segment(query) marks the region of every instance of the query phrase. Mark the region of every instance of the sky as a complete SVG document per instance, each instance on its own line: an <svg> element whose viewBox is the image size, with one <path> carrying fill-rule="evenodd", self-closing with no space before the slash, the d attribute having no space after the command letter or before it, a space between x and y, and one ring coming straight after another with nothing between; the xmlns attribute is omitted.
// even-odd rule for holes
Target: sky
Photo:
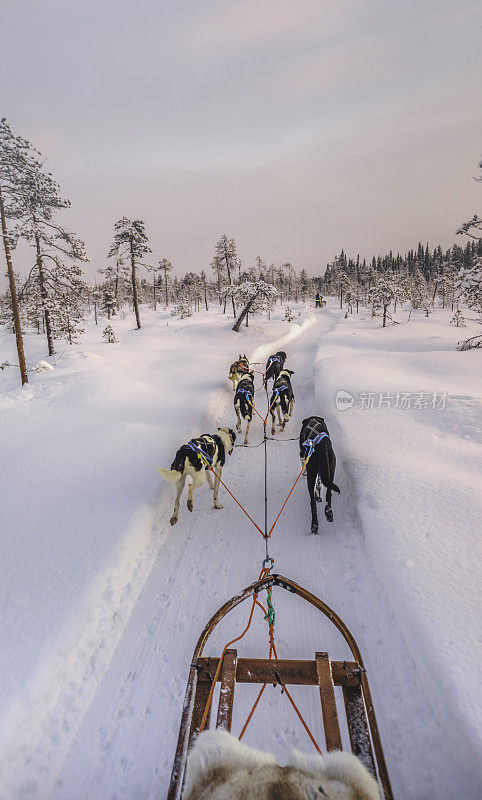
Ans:
<svg viewBox="0 0 482 800"><path fill-rule="evenodd" d="M473 181L482 149L482 112L481 3L470 0L151 0L41 0L0 0L2 51L0 75L0 116L6 116L15 133L29 139L47 158L47 166L73 204L62 220L85 240L91 261L85 270L92 279L97 269L104 267L115 221L122 216L145 219L154 259L170 258L176 271L209 269L216 240L224 233L235 238L242 261L248 267L258 255L270 264L287 262L317 275L340 249L362 257L390 250L404 252L419 241L448 246L456 240L455 230L462 221L482 211L482 185ZM19 250L14 267L25 269L32 256Z"/></svg>

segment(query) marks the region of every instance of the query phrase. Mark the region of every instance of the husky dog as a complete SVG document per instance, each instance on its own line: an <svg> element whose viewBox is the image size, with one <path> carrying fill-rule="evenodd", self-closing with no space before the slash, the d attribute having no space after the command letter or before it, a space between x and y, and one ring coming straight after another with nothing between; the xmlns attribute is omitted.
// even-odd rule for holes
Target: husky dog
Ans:
<svg viewBox="0 0 482 800"><path fill-rule="evenodd" d="M263 379L263 385L266 387L268 380L272 378L274 383L283 367L287 357L285 352L279 351L274 354L269 356L266 365L266 367Z"/></svg>
<svg viewBox="0 0 482 800"><path fill-rule="evenodd" d="M254 372L251 371L241 378L237 386L234 401L234 406L237 416L238 421L236 427L238 432L241 432L241 425L242 427L241 417L245 420L247 420L244 444L248 444L248 437L250 425L252 420L254 403Z"/></svg>
<svg viewBox="0 0 482 800"><path fill-rule="evenodd" d="M300 457L303 464L310 452L312 453L306 466L307 482L310 499L312 518L311 533L318 534L318 521L316 505L316 500L321 501L321 484L326 487L326 495L325 516L328 522L333 522L333 512L331 506L331 496L332 490L340 494L340 489L334 482L336 463L336 458L326 425L323 418L316 416L311 416L303 421L299 439Z"/></svg>
<svg viewBox="0 0 482 800"><path fill-rule="evenodd" d="M294 405L294 395L291 383L291 375L295 373L291 370L282 369L273 384L273 389L269 407L272 420L271 434L275 435L275 411L278 410L278 420L281 430L284 430L286 424L291 417Z"/></svg>
<svg viewBox="0 0 482 800"><path fill-rule="evenodd" d="M316 754L310 756L294 751L291 755L287 766L282 767L277 764L274 756L268 753L259 752L244 745L224 730L209 730L200 734L188 756L183 797L187 800L381 800L376 782L359 760L350 752L332 751L323 756Z"/></svg>
<svg viewBox="0 0 482 800"><path fill-rule="evenodd" d="M169 521L172 526L177 523L181 495L188 475L193 479L189 485L188 492L187 509L192 512L193 508L193 494L195 489L203 485L207 478L209 486L213 491L213 498L214 508L219 509L224 507L218 503L219 481L226 458L226 453L232 454L236 437L235 432L228 427L220 427L215 435L204 434L183 445L179 448L171 465L171 469L158 468L159 473L169 482L177 485L177 491L173 514ZM214 484L209 467L212 467L215 473Z"/></svg>
<svg viewBox="0 0 482 800"><path fill-rule="evenodd" d="M238 360L231 364L228 378L232 381L233 387L233 392L235 391L237 383L243 375L249 372L249 361L245 354L242 357L240 353Z"/></svg>

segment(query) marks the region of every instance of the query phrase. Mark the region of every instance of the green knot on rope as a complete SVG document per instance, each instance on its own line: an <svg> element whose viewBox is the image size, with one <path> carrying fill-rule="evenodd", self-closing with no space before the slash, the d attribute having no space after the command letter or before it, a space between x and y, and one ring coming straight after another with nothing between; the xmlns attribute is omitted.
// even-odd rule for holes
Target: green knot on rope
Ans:
<svg viewBox="0 0 482 800"><path fill-rule="evenodd" d="M274 607L272 603L272 586L267 591L267 613L263 619L266 619L270 627L274 626L275 622L275 611Z"/></svg>

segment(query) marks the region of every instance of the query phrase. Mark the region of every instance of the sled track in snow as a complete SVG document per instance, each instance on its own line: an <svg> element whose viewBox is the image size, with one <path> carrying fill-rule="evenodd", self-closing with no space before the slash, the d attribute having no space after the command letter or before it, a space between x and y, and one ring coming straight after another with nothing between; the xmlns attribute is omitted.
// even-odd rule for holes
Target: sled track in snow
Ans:
<svg viewBox="0 0 482 800"><path fill-rule="evenodd" d="M221 511L213 511L208 490L195 493L195 512L191 517L182 505L178 525L170 531L117 650L103 688L90 709L66 759L60 782L52 794L53 800L90 800L95 796L114 796L119 800L135 797L158 798L166 795L178 731L183 696L193 645L212 610L255 579L265 555L260 535L231 502ZM317 412L326 418L338 457L337 478L342 494L334 500L334 524L321 524L319 536L311 536L308 495L304 486L298 486L275 529L271 546L276 571L290 576L335 609L355 635L365 660L396 800L437 799L442 784L446 792L455 790L456 782L448 746L422 690L418 675L383 588L375 575L364 545L364 536L347 474L349 451L344 451L341 433L326 398L315 398L313 374L321 334L326 336L338 318L326 312L316 325L307 325L288 347L287 365L294 370L295 414L277 443L268 442L269 495L268 518L273 520L294 480L294 472L299 462L295 437L303 418ZM348 654L329 625L319 626L312 614L289 597L276 596L276 637L280 658L309 657L321 649L343 660ZM290 747L307 750L306 735L290 710L280 705L279 692L271 688L265 694L250 729L249 742L261 742L283 762ZM256 520L263 506L264 494L262 448L237 448L222 476ZM241 613L212 635L212 653L220 652L231 631L243 629L246 613ZM266 651L266 622L251 633L242 651L253 658ZM305 692L295 696L311 729L320 731L319 709L312 706ZM233 719L233 732L238 731L254 696L240 690ZM251 424L251 445L262 444L261 424ZM253 362L285 342L280 340L253 353ZM427 750L435 755L430 763L414 769ZM232 403L217 424L232 423ZM88 760L76 757L87 748Z"/></svg>

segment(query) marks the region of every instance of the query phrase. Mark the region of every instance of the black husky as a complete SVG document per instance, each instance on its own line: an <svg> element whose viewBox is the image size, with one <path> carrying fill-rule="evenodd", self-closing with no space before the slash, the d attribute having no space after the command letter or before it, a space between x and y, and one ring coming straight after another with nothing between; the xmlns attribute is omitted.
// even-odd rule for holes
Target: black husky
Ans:
<svg viewBox="0 0 482 800"><path fill-rule="evenodd" d="M284 430L286 424L289 420L292 414L294 405L294 395L291 383L291 376L295 373L291 370L282 369L273 384L273 389L269 407L272 420L271 434L275 435L275 411L278 410L278 419L281 430Z"/></svg>
<svg viewBox="0 0 482 800"><path fill-rule="evenodd" d="M263 385L266 386L269 379L273 379L273 383L276 380L284 366L287 357L285 352L279 350L276 354L270 355L267 361L263 381Z"/></svg>
<svg viewBox="0 0 482 800"><path fill-rule="evenodd" d="M252 420L254 404L254 372L252 371L240 379L237 385L234 400L234 406L237 416L237 423L236 428L240 433L242 424L241 417L247 421L244 444L248 444L248 440L249 428Z"/></svg>
<svg viewBox="0 0 482 800"><path fill-rule="evenodd" d="M334 482L336 459L327 428L323 418L316 416L311 416L303 421L299 439L300 455L302 462L310 455L306 468L308 488L310 499L312 518L311 533L318 534L318 522L316 502L321 500L321 484L326 487L326 495L325 516L328 522L333 522L333 512L331 506L331 496L332 490L340 494L340 489Z"/></svg>

